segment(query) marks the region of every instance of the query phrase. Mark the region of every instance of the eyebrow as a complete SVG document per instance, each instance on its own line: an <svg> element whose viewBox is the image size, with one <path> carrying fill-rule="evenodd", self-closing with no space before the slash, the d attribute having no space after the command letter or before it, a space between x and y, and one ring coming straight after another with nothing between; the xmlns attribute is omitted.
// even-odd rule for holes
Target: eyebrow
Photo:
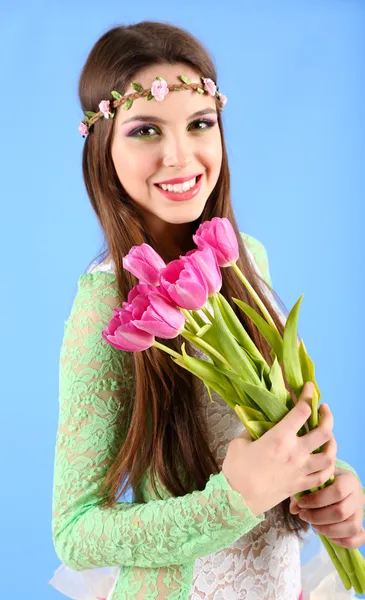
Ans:
<svg viewBox="0 0 365 600"><path fill-rule="evenodd" d="M121 125L123 125L133 121L139 121L148 122L152 121L157 122L163 124L167 124L167 121L159 117L152 115L136 115L122 122ZM189 116L187 120L189 120L201 116L208 114L213 114L211 113L217 114L217 111L213 108L207 108L198 111Z"/></svg>

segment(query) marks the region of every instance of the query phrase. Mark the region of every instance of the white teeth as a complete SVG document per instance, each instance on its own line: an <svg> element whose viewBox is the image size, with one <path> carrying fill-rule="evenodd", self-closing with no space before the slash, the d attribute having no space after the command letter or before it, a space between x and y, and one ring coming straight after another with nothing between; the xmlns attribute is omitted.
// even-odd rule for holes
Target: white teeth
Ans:
<svg viewBox="0 0 365 600"><path fill-rule="evenodd" d="M181 184L159 184L157 185L163 189L163 190L172 192L177 193L179 193L187 191L191 188L195 186L196 182L196 178L194 178L189 181L187 181Z"/></svg>

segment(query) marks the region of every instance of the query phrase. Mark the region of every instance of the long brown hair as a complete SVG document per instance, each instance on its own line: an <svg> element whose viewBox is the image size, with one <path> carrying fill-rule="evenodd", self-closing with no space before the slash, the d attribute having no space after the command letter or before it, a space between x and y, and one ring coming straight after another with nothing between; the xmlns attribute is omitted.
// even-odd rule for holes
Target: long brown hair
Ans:
<svg viewBox="0 0 365 600"><path fill-rule="evenodd" d="M122 414L128 414L128 423L124 423L125 439L101 487L101 506L112 506L130 485L136 495L142 476L149 470L153 489L159 496L158 481L173 495L180 496L195 490L203 490L211 474L220 472L217 463L208 446L205 432L201 430L197 416L197 400L198 386L189 372L176 365L166 353L153 347L143 352L127 353L135 387L130 398L120 398L120 402L128 404ZM98 111L99 102L110 97L111 90L115 89L123 94L140 70L153 64L186 64L200 74L217 82L217 74L211 57L202 44L187 31L166 23L145 21L133 25L115 27L104 33L91 50L81 73L79 83L79 97L83 111ZM83 176L90 201L104 233L105 250L97 257L102 260L109 254L114 261L120 306L127 299L128 293L137 282L135 277L122 268L122 259L132 246L147 243L154 247L156 240L145 228L138 206L125 192L116 173L111 155L111 143L114 119L100 119L85 140L83 155ZM219 179L195 225L194 232L201 222L217 217L227 217L232 224L239 242L240 255L238 265L260 297L265 301L265 284L252 265L239 233L230 197L230 177L221 117L217 115L222 138L223 158ZM246 329L268 363L272 363L269 346L261 334L230 299L236 297L256 308L255 304L230 267L222 271L223 284L221 292L230 303ZM281 503L286 528L300 537L300 530L307 530L309 525L289 512L289 498ZM172 340L158 340L179 352L184 339L180 335ZM279 330L283 332L283 324L274 307L270 305L269 310ZM146 435L147 423L152 424L150 437Z"/></svg>

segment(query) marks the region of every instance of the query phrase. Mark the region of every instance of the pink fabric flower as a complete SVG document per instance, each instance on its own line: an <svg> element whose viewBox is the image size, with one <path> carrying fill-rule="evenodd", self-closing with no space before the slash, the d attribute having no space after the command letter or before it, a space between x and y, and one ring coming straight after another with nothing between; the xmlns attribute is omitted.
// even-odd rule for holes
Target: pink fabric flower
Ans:
<svg viewBox="0 0 365 600"><path fill-rule="evenodd" d="M226 104L228 99L224 94L220 94L220 100L222 104L223 108Z"/></svg>
<svg viewBox="0 0 365 600"><path fill-rule="evenodd" d="M210 95L214 96L216 92L216 88L217 90L215 83L209 78L205 78L204 81L204 90L208 92Z"/></svg>
<svg viewBox="0 0 365 600"><path fill-rule="evenodd" d="M105 118L109 118L110 116L110 101L108 100L104 100L99 103L99 109L102 113L103 112Z"/></svg>
<svg viewBox="0 0 365 600"><path fill-rule="evenodd" d="M200 271L201 277L205 280L208 291L208 297L209 297L221 290L222 284L222 275L217 260L215 251L209 246L205 246L202 250L193 250L188 252L185 256L180 258L185 262L189 262L194 265L195 268Z"/></svg>
<svg viewBox="0 0 365 600"><path fill-rule="evenodd" d="M205 280L202 276L199 269L196 268L192 262L185 259L177 259L169 263L160 273L160 283L161 293L169 298L180 307L191 310L198 310L204 306L207 300L208 294L208 288Z"/></svg>
<svg viewBox="0 0 365 600"><path fill-rule="evenodd" d="M226 267L236 262L239 256L238 242L231 223L227 218L214 217L211 221L204 221L199 227L195 235L193 235L193 240L200 250L209 245L215 252L218 263L220 267Z"/></svg>
<svg viewBox="0 0 365 600"><path fill-rule="evenodd" d="M133 246L127 255L122 259L123 267L137 277L141 282L148 283L152 285L157 285L159 282L159 271L167 265L160 256L150 245L144 243L139 246Z"/></svg>
<svg viewBox="0 0 365 600"><path fill-rule="evenodd" d="M80 122L80 124L78 128L78 130L82 136L87 136L88 134L88 128L86 124L82 122Z"/></svg>
<svg viewBox="0 0 365 600"><path fill-rule="evenodd" d="M154 344L154 337L150 334L136 327L133 323L133 318L132 311L125 307L123 308L117 307L119 308L113 309L112 315L113 315L107 326L102 331L102 336L105 341L117 349L129 352L140 351L146 350Z"/></svg>
<svg viewBox="0 0 365 600"><path fill-rule="evenodd" d="M158 101L162 101L164 98L169 92L168 85L166 81L162 79L163 80L160 80L156 79L152 84L151 89L151 93L155 98Z"/></svg>

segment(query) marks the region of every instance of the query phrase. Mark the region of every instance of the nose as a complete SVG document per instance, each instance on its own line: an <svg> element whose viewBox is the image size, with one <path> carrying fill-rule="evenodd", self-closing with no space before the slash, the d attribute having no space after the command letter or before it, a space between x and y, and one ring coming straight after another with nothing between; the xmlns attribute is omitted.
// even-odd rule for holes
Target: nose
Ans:
<svg viewBox="0 0 365 600"><path fill-rule="evenodd" d="M191 150L188 139L178 136L171 136L171 138L165 140L164 148L163 153L163 165L166 167L174 167L178 168L183 169L191 162L192 158L191 154Z"/></svg>

